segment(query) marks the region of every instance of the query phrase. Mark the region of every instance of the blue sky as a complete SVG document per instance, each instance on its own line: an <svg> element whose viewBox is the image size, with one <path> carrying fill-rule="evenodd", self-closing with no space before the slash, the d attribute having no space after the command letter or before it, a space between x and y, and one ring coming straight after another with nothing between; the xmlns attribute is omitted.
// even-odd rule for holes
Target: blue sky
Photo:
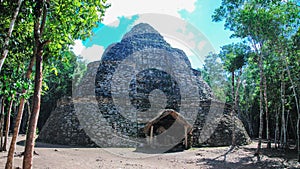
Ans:
<svg viewBox="0 0 300 169"><path fill-rule="evenodd" d="M223 22L218 23L212 22L211 16L214 10L221 4L221 0L215 0L211 1L205 0L150 0L108 0L108 3L111 3L111 8L108 9L105 15L104 20L98 27L94 29L94 36L84 41L76 41L76 45L74 46L74 50L77 55L80 55L89 62L91 61L100 60L103 52L111 44L120 41L123 35L139 20L140 14L147 13L155 13L173 16L184 20L188 22L198 29L203 34L204 34L217 53L219 51L221 46L238 41L238 39L230 39L231 32L224 30ZM190 57L193 67L201 67L201 63L198 62ZM193 55L188 51L186 51L184 47L183 50L189 55Z"/></svg>
<svg viewBox="0 0 300 169"><path fill-rule="evenodd" d="M238 41L238 39L230 39L231 32L227 30L224 30L224 22L212 22L212 18L211 17L215 9L219 7L221 3L221 0L197 0L195 4L195 9L193 12L189 12L184 10L180 11L179 12L182 18L186 20L192 24L196 27L207 37L214 47L216 51L219 51L221 46L226 45L226 44Z"/></svg>

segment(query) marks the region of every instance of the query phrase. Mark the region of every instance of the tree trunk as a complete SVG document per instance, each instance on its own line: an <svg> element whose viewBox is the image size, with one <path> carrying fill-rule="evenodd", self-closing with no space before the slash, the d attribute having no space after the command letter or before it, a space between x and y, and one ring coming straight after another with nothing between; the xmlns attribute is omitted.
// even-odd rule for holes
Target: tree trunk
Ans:
<svg viewBox="0 0 300 169"><path fill-rule="evenodd" d="M11 20L9 29L6 37L4 43L0 60L0 73L2 68L2 67L7 56L8 52L8 47L11 35L12 35L12 30L13 32L15 22L17 18L20 8L21 5L23 0L18 0L17 5L17 7L14 12L12 20Z"/></svg>
<svg viewBox="0 0 300 169"><path fill-rule="evenodd" d="M253 137L254 133L252 123L252 119L250 115L250 112L248 111L246 112L249 114L247 120L248 127L249 129L249 133L250 137Z"/></svg>
<svg viewBox="0 0 300 169"><path fill-rule="evenodd" d="M34 11L35 15L34 28L34 34L36 50L35 56L36 60L35 86L34 90L32 111L28 128L28 132L27 132L25 149L23 161L23 169L31 169L33 164L33 156L35 140L36 129L40 110L41 96L42 87L43 73L43 49L46 44L50 41L46 41L42 42L42 36L46 20L47 12L47 8L44 0L38 0L35 7Z"/></svg>
<svg viewBox="0 0 300 169"><path fill-rule="evenodd" d="M263 120L264 122L263 115L264 115L263 108L263 71L262 54L260 54L259 57L259 61L260 77L260 102L259 106L260 112L260 117L259 115L260 119L259 132L259 136L258 143L256 153L255 153L257 156L258 161L260 161L260 152L262 139L263 129L264 125L263 127Z"/></svg>
<svg viewBox="0 0 300 169"><path fill-rule="evenodd" d="M241 112L240 114L239 101L239 91L240 85L241 83L240 78L242 74L242 70L244 69L240 68L239 74L237 80L236 85L237 83L235 91L235 95L234 102L236 110L238 113L238 117L240 117Z"/></svg>
<svg viewBox="0 0 300 169"><path fill-rule="evenodd" d="M284 54L284 61L285 65L288 75L291 85L295 101L295 102L297 113L298 118L297 119L297 140L298 156L298 162L300 162L300 135L299 135L300 133L299 129L300 119L300 112L299 103L296 90L295 87L293 79L291 78L291 74L289 69L288 62Z"/></svg>
<svg viewBox="0 0 300 169"><path fill-rule="evenodd" d="M0 152L4 151L2 150L3 144L3 129L4 125L3 127L4 123L4 113L5 103L5 99L3 99L2 102L1 110L0 115Z"/></svg>
<svg viewBox="0 0 300 169"><path fill-rule="evenodd" d="M289 117L290 111L291 110L287 109L286 113L287 111L285 119L286 120L285 125L286 137L288 141L289 136L288 127L289 121ZM289 144L287 141L287 148Z"/></svg>
<svg viewBox="0 0 300 169"><path fill-rule="evenodd" d="M5 137L3 147L3 151L7 151L7 143L9 134L10 126L10 119L12 107L14 98L14 95L13 94L11 98L12 98L9 104L9 108L6 117L7 115L6 122L5 133Z"/></svg>
<svg viewBox="0 0 300 169"><path fill-rule="evenodd" d="M263 73L263 77L264 93L265 108L266 120L266 132L267 144L267 148L270 149L271 147L270 133L269 130L269 119L268 104L267 91L267 87L266 76L264 75L264 71Z"/></svg>
<svg viewBox="0 0 300 169"><path fill-rule="evenodd" d="M27 122L25 126L26 127L26 131L28 131L28 129L30 121L31 112L30 105L29 101L27 101L27 107L28 117Z"/></svg>
<svg viewBox="0 0 300 169"><path fill-rule="evenodd" d="M13 135L10 146L9 150L6 164L5 169L12 169L13 165L14 152L15 150L17 139L20 127L20 126L22 119L25 102L25 98L23 97L21 97L20 104L19 106L15 124L14 128ZM32 70L34 63L35 60L34 57L32 57L26 73L26 79L30 79L30 76L32 72ZM22 94L20 95L22 95L26 94L27 90L23 89Z"/></svg>
<svg viewBox="0 0 300 169"><path fill-rule="evenodd" d="M231 118L232 118L233 126L232 145L235 146L236 146L236 132L235 115L236 115L235 112L238 111L238 114L240 118L239 104L238 106L239 102L239 94L238 90L239 92L240 82L240 77L242 74L242 68L240 68L240 71L236 84L237 82L236 89L234 89L234 79L235 75L233 71L232 74L233 78L232 85L233 85L232 90L233 94L234 108L233 114Z"/></svg>
<svg viewBox="0 0 300 169"><path fill-rule="evenodd" d="M278 148L278 144L279 130L279 111L280 110L276 109L276 123L275 136L274 141L276 150Z"/></svg>
<svg viewBox="0 0 300 169"><path fill-rule="evenodd" d="M246 115L245 113L247 124L248 124L249 132L249 136L252 138L254 134L253 127L252 117L249 110L250 108L250 104L249 97L247 97L245 98L246 106L246 113L245 111Z"/></svg>
<svg viewBox="0 0 300 169"><path fill-rule="evenodd" d="M37 123L40 110L41 95L42 79L42 56L43 52L41 43L40 45L39 43L38 52L37 50L36 65L35 84L33 99L33 110L31 114L26 139L26 143L24 155L23 164L23 168L26 169L32 169L33 155L35 140L35 138Z"/></svg>
<svg viewBox="0 0 300 169"><path fill-rule="evenodd" d="M235 75L234 71L230 72L232 73L232 89L231 87L232 91L232 96L233 108L231 112L232 125L232 147L235 147L236 145L235 130L235 121L234 117L236 108L235 93L234 86Z"/></svg>
<svg viewBox="0 0 300 169"><path fill-rule="evenodd" d="M289 114L288 118L289 118L291 129L292 127L292 132L294 137L296 137L293 139L297 140L297 131L296 131L292 117L292 114Z"/></svg>
<svg viewBox="0 0 300 169"><path fill-rule="evenodd" d="M285 122L286 124L285 115L285 88L284 75L284 71L281 76L281 102L282 110L281 127L281 137L280 141L281 143L281 147L284 149L286 149L287 144L286 135L286 127L284 126L286 126Z"/></svg>

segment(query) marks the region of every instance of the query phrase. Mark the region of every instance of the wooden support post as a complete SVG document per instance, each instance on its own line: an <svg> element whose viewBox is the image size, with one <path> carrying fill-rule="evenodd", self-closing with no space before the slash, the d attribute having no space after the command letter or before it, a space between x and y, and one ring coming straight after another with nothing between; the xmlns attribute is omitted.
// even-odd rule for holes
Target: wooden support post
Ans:
<svg viewBox="0 0 300 169"><path fill-rule="evenodd" d="M150 131L150 144L154 143L153 142L153 126L151 126Z"/></svg>

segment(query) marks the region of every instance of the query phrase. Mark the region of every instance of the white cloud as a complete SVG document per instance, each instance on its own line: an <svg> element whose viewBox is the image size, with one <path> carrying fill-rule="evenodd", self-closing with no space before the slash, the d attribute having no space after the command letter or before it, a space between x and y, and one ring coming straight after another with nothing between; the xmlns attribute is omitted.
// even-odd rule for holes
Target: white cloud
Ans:
<svg viewBox="0 0 300 169"><path fill-rule="evenodd" d="M195 4L196 0L150 0L152 1L146 0L108 0L107 2L111 4L111 7L107 9L103 22L103 23L107 25L119 19L118 18L118 17L123 16L130 16L138 14L149 13L155 13L166 14L179 17L180 16L178 12L178 11L182 10L186 10L190 12L194 11L195 7Z"/></svg>
<svg viewBox="0 0 300 169"><path fill-rule="evenodd" d="M187 46L185 45L187 44L180 43L182 42L175 40L177 39L173 39L168 37L164 37L164 38L173 48L177 48L183 50L187 56L193 56L196 54L194 53L193 53L192 49L191 49Z"/></svg>
<svg viewBox="0 0 300 169"><path fill-rule="evenodd" d="M100 60L104 51L105 50L103 46L96 45L92 45L92 46L87 48L83 45L81 40L75 40L75 45L72 46L73 49L72 49L75 54L75 55L80 56L89 63L90 62L96 61Z"/></svg>
<svg viewBox="0 0 300 169"><path fill-rule="evenodd" d="M114 27L118 27L120 23L120 20L115 20L115 21L109 24L109 26Z"/></svg>
<svg viewBox="0 0 300 169"><path fill-rule="evenodd" d="M95 45L91 45L93 46L84 49L81 53L81 55L85 61L86 60L89 64L89 62L99 61L101 58L104 51L104 47L103 46Z"/></svg>
<svg viewBox="0 0 300 169"><path fill-rule="evenodd" d="M81 53L84 48L85 50L85 46L83 45L81 40L75 40L74 42L76 43L72 46L70 47L72 47L72 51L73 51L75 55L79 56Z"/></svg>

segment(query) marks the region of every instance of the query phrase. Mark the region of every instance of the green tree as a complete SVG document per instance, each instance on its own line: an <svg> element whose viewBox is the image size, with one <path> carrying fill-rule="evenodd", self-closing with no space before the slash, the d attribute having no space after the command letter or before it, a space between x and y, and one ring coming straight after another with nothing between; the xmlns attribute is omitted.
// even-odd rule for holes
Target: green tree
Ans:
<svg viewBox="0 0 300 169"><path fill-rule="evenodd" d="M76 55L70 51L65 51L61 53L61 58L57 59L53 58L54 57L49 57L48 61L46 61L50 63L45 64L43 73L44 77L44 87L42 95L41 108L41 112L39 117L38 126L39 130L43 126L50 114L52 110L56 107L56 103L61 97L68 96L72 96L72 80L74 76L74 70L78 63Z"/></svg>
<svg viewBox="0 0 300 169"><path fill-rule="evenodd" d="M295 10L291 9L299 9L297 5L292 1L284 2L280 0L271 1L267 0L247 0L241 1L227 0L223 0L221 6L217 9L215 11L213 18L214 21L218 21L225 20L225 28L230 30L234 32L232 36L247 40L251 45L255 53L255 60L257 61L260 72L260 97L259 101L260 113L260 119L259 140L256 154L259 159L263 129L264 113L264 107L267 117L268 117L267 82L264 70L267 62L265 61L270 53L269 49L270 49L269 43L279 38L284 29L286 29L285 23L289 23L291 25L298 25L293 22L298 19L290 20L291 16L295 17ZM299 15L297 12L296 14L298 17ZM275 51L274 47L272 50ZM267 132L267 137L269 135Z"/></svg>
<svg viewBox="0 0 300 169"><path fill-rule="evenodd" d="M0 73L1 74L0 79L0 95L2 95L9 103L7 104L9 108L6 108L6 119L5 134L5 138L3 148L4 151L6 151L6 146L10 123L10 115L13 101L15 104L19 101L18 99L20 96L20 90L24 88L27 89L29 88L30 84L29 82L24 80L23 77L23 71L25 67L25 66L21 64L18 60L19 56L17 52L14 57L9 57L8 60L7 64L4 65L3 70L5 70Z"/></svg>
<svg viewBox="0 0 300 169"><path fill-rule="evenodd" d="M19 15L16 21L15 30L12 34L11 40L8 46L9 58L15 59L15 53L19 53L19 56L29 51L25 58L20 59L19 65L25 64L28 67L25 75L25 80L30 79L32 71L34 68L35 81L35 88L33 106L33 110L30 119L30 125L27 136L24 160L23 164L24 168L32 168L32 158L35 130L40 108L41 86L46 83L43 80L43 59L46 66L46 72L50 72L51 70L47 70L48 68L54 71L57 69L53 63L54 60L63 60L65 52L69 51L69 47L73 44L75 39L84 39L90 36L92 28L96 27L103 17L105 10L108 6L105 2L105 0L97 1L84 0L66 1L52 1L40 0L38 1L24 1L21 7ZM26 88L22 88L20 104L16 119L16 123L12 140L7 159L6 168L12 168L13 157L17 138L19 130L25 103L27 98L24 96L28 95ZM14 49L12 45L19 45L20 47ZM31 34L23 34L22 31L25 32L29 31ZM8 4L6 7L1 6L7 11ZM6 15L1 15L2 19ZM23 43L28 43L24 45L20 45ZM8 22L4 23L8 26ZM5 21L8 21L6 17ZM25 27L22 25L28 25ZM29 58L28 56L33 56ZM36 63L35 68L34 63Z"/></svg>
<svg viewBox="0 0 300 169"><path fill-rule="evenodd" d="M19 13L20 7L22 3L22 0L18 0L16 4L16 7L13 13L13 17L11 18L9 28L7 34L6 34L2 49L2 51L0 59L0 73L2 68L2 67L7 56L8 52L8 47L10 39L12 35L12 32L14 28L15 22ZM3 9L3 7L8 5L9 3L11 6L15 6L15 5L11 0L10 2L6 1L5 2L1 2L5 5L2 6L2 3L0 9ZM10 11L5 11L8 13L10 13Z"/></svg>
<svg viewBox="0 0 300 169"><path fill-rule="evenodd" d="M74 40L79 38L83 39L89 36L93 27L95 27L100 22L105 10L108 6L104 5L105 1L88 1L90 0L83 1L81 0L68 2L64 1L51 1L37 0L34 9L34 31L35 49L34 56L36 60L35 82L35 86L33 98L33 106L26 139L26 144L23 162L23 168L26 169L32 168L32 164L35 134L40 110L41 94L41 90L43 78L43 60L44 56L48 56L44 52L46 49L52 56L60 53L64 47L67 47L72 44Z"/></svg>
<svg viewBox="0 0 300 169"><path fill-rule="evenodd" d="M221 101L226 102L226 86L227 86L225 73L224 73L221 61L218 55L213 53L211 53L205 58L204 63L204 65L202 70L200 70L203 78L203 80L205 80L211 88L216 98L217 99Z"/></svg>
<svg viewBox="0 0 300 169"><path fill-rule="evenodd" d="M225 70L229 71L231 74L231 95L233 106L232 112L231 113L231 117L233 121L237 110L239 110L238 105L238 100L239 96L238 94L240 83L240 77L242 73L242 68L245 64L245 60L247 59L247 56L250 52L250 48L246 45L242 43L236 43L238 44L234 44L226 45L220 48L222 49L219 55L225 68ZM236 145L235 132L233 129L232 138L232 146L235 147ZM235 86L235 72L239 70L239 75L237 81ZM233 128L235 128L235 124L233 122ZM235 88L236 85L236 90Z"/></svg>

